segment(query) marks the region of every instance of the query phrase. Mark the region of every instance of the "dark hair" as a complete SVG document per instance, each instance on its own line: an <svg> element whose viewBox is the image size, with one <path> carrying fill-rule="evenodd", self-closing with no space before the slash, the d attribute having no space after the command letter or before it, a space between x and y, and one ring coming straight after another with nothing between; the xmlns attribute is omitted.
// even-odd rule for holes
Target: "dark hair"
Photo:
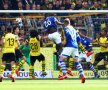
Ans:
<svg viewBox="0 0 108 90"><path fill-rule="evenodd" d="M16 28L19 28L19 26L14 26L13 29L13 34L15 32Z"/></svg>
<svg viewBox="0 0 108 90"><path fill-rule="evenodd" d="M9 26L6 31L9 32L13 31L12 30Z"/></svg>
<svg viewBox="0 0 108 90"><path fill-rule="evenodd" d="M30 35L32 38L36 37L37 39L38 35L38 32L36 30L32 30L30 31Z"/></svg>
<svg viewBox="0 0 108 90"><path fill-rule="evenodd" d="M75 24L75 21L72 19L70 19L70 24L73 25Z"/></svg>
<svg viewBox="0 0 108 90"><path fill-rule="evenodd" d="M45 20L47 17L54 16L56 15L52 13L48 14L50 13L45 13L44 18L45 16Z"/></svg>

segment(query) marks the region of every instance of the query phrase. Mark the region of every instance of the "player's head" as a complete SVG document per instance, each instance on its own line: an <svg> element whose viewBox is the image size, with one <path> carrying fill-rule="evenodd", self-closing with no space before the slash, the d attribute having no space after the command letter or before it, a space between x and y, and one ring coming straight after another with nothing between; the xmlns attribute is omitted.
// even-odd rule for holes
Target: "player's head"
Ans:
<svg viewBox="0 0 108 90"><path fill-rule="evenodd" d="M103 30L107 36L108 34L108 27L104 27L106 28L103 28Z"/></svg>
<svg viewBox="0 0 108 90"><path fill-rule="evenodd" d="M105 30L101 31L100 35L102 36L100 37L104 37L108 34L104 31Z"/></svg>
<svg viewBox="0 0 108 90"><path fill-rule="evenodd" d="M38 32L35 30L31 30L30 33L30 37L33 38L38 36Z"/></svg>
<svg viewBox="0 0 108 90"><path fill-rule="evenodd" d="M13 33L18 34L19 34L19 28L20 27L16 26L14 27L13 28Z"/></svg>
<svg viewBox="0 0 108 90"><path fill-rule="evenodd" d="M70 23L72 26L76 23L75 22L73 19L70 19Z"/></svg>
<svg viewBox="0 0 108 90"><path fill-rule="evenodd" d="M50 13L45 13L44 18L45 16L45 20L47 17L54 16L56 15L51 13L49 14Z"/></svg>
<svg viewBox="0 0 108 90"><path fill-rule="evenodd" d="M87 34L87 30L83 29L79 31L81 32L81 33L86 36Z"/></svg>
<svg viewBox="0 0 108 90"><path fill-rule="evenodd" d="M71 19L67 18L64 20L64 24L65 26L70 25L70 20Z"/></svg>
<svg viewBox="0 0 108 90"><path fill-rule="evenodd" d="M12 31L12 30L9 26L6 31L8 32L6 33L11 33Z"/></svg>

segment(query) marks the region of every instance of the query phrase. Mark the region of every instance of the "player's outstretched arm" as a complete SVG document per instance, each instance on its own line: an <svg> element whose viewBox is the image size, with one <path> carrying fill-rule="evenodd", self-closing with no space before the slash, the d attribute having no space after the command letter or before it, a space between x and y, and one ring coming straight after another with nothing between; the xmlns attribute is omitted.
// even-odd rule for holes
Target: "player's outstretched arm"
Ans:
<svg viewBox="0 0 108 90"><path fill-rule="evenodd" d="M55 23L58 25L63 25L63 23L57 20L59 19L55 18Z"/></svg>

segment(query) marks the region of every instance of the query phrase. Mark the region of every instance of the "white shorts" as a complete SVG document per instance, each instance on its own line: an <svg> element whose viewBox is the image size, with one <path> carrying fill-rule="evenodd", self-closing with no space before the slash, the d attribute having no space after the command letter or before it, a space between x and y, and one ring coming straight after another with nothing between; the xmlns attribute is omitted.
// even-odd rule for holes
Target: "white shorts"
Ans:
<svg viewBox="0 0 108 90"><path fill-rule="evenodd" d="M65 57L69 56L72 56L74 58L79 57L78 49L77 48L69 47L64 47L62 52L61 55L62 56L67 56Z"/></svg>
<svg viewBox="0 0 108 90"><path fill-rule="evenodd" d="M79 61L83 61L81 60L86 59L86 62L91 62L92 56L91 54L88 58L85 53L80 53L79 56Z"/></svg>
<svg viewBox="0 0 108 90"><path fill-rule="evenodd" d="M57 44L61 43L61 36L58 32L54 32L54 33L48 35L48 38L53 41L53 42Z"/></svg>

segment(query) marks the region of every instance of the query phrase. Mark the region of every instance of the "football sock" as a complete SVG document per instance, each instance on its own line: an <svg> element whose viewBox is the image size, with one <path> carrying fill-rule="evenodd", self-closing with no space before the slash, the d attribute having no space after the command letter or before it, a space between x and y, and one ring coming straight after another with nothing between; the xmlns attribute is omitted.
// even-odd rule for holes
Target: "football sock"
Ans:
<svg viewBox="0 0 108 90"><path fill-rule="evenodd" d="M59 65L62 70L62 73L65 74L66 74L66 65L64 61L65 60L59 60Z"/></svg>
<svg viewBox="0 0 108 90"><path fill-rule="evenodd" d="M59 74L60 75L64 74L62 73L62 69L60 67Z"/></svg>
<svg viewBox="0 0 108 90"><path fill-rule="evenodd" d="M16 68L18 71L19 69L25 62L25 60L21 60L18 64Z"/></svg>
<svg viewBox="0 0 108 90"><path fill-rule="evenodd" d="M106 74L108 77L108 65L105 66L106 70Z"/></svg>
<svg viewBox="0 0 108 90"><path fill-rule="evenodd" d="M3 78L4 68L5 70L5 65L1 65L0 68L0 74Z"/></svg>
<svg viewBox="0 0 108 90"><path fill-rule="evenodd" d="M12 67L11 65L12 73L11 71L12 77L15 77L15 71L16 69L14 64Z"/></svg>
<svg viewBox="0 0 108 90"><path fill-rule="evenodd" d="M95 75L97 73L96 70L95 70L93 65L91 64L89 64L89 69L91 69Z"/></svg>
<svg viewBox="0 0 108 90"><path fill-rule="evenodd" d="M45 61L46 60L42 61L42 72L45 72Z"/></svg>
<svg viewBox="0 0 108 90"><path fill-rule="evenodd" d="M73 64L74 62L72 58L69 58L69 64L67 70L72 70Z"/></svg>
<svg viewBox="0 0 108 90"><path fill-rule="evenodd" d="M83 69L81 64L79 62L75 62L76 67L80 74L80 76L84 75Z"/></svg>
<svg viewBox="0 0 108 90"><path fill-rule="evenodd" d="M34 73L34 66L30 66L29 71L29 78L33 78L32 77Z"/></svg>
<svg viewBox="0 0 108 90"><path fill-rule="evenodd" d="M95 69L98 74L98 66L97 65L93 67L95 68Z"/></svg>

